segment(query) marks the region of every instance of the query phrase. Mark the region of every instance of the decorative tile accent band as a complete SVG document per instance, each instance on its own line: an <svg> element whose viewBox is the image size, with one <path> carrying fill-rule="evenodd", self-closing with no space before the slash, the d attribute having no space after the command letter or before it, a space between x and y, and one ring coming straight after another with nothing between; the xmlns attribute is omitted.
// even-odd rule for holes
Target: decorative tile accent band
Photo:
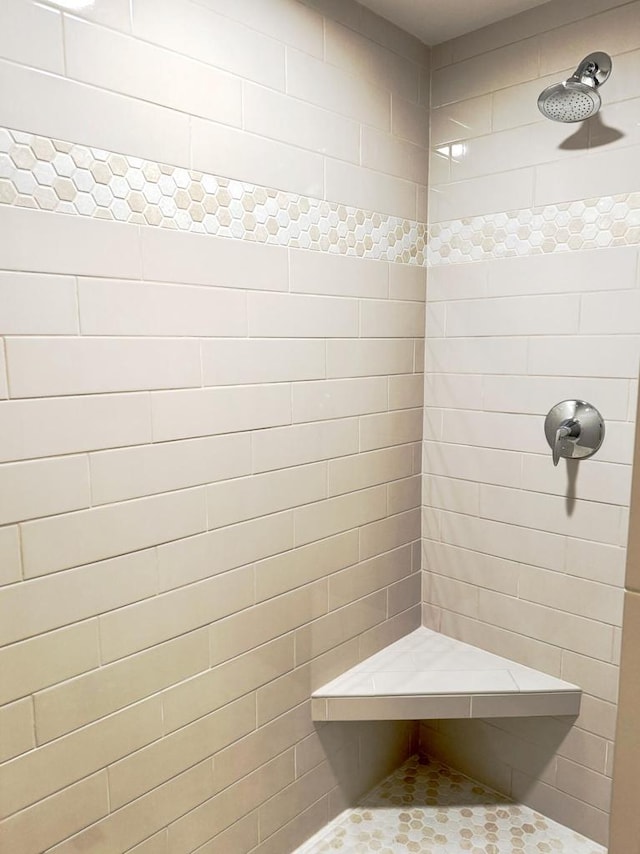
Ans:
<svg viewBox="0 0 640 854"><path fill-rule="evenodd" d="M640 244L640 191L628 194L612 196L508 212L478 216L434 224L429 227L427 257L429 266L433 266L507 257Z"/></svg>
<svg viewBox="0 0 640 854"><path fill-rule="evenodd" d="M640 244L640 192L460 219L430 225L388 215L173 166L26 133L0 128L0 203L55 212L180 230L407 264L436 266L497 258Z"/></svg>
<svg viewBox="0 0 640 854"><path fill-rule="evenodd" d="M416 265L425 265L426 224L190 170L16 131L0 128L0 203L76 215L175 229L192 232Z"/></svg>

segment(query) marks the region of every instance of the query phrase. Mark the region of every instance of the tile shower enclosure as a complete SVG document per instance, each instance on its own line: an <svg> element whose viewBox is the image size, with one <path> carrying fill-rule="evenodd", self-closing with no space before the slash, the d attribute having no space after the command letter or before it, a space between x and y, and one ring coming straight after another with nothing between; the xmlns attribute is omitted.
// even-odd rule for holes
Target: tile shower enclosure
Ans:
<svg viewBox="0 0 640 854"><path fill-rule="evenodd" d="M81 852L289 852L398 765L417 746L599 842L606 841L640 327L638 173L640 84L640 3L557 1L430 50L354 3L199 0L98 0L88 11L64 12L55 3L5 0L0 11L0 661L0 848L20 854ZM316 687L421 623L583 686L579 719L511 720L410 724L379 723L311 725L308 696ZM534 106L537 93L595 48L611 52L615 63L601 118L581 135L542 120ZM598 457L581 467L567 499L567 468L552 468L539 417L564 396L591 399L604 414L609 432Z"/></svg>

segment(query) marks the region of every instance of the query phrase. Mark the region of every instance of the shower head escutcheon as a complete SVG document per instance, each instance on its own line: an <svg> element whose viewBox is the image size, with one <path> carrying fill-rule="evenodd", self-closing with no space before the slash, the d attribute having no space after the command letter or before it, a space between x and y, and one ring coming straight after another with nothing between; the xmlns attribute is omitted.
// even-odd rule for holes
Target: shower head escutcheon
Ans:
<svg viewBox="0 0 640 854"><path fill-rule="evenodd" d="M598 89L610 76L612 68L611 56L603 52L594 52L584 58L572 76L565 81L546 88L538 98L538 108L545 117L554 121L567 123L583 121L596 114L601 106L601 99Z"/></svg>

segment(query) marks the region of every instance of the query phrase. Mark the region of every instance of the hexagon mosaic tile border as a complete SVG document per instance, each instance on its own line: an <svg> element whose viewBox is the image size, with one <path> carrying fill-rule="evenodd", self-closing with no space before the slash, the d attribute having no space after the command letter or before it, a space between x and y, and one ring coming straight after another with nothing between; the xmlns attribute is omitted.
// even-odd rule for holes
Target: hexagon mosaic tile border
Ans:
<svg viewBox="0 0 640 854"><path fill-rule="evenodd" d="M640 192L460 219L431 225L362 209L204 173L0 127L0 204L17 206L280 245L409 264L435 266L496 258L640 244Z"/></svg>
<svg viewBox="0 0 640 854"><path fill-rule="evenodd" d="M182 168L7 129L0 129L0 203L63 213L174 229L212 235L418 265L425 264L426 225L420 223Z"/></svg>
<svg viewBox="0 0 640 854"><path fill-rule="evenodd" d="M606 854L605 848L525 806L519 805L442 764L413 757L362 800L361 806L346 811L297 850L296 854L404 854Z"/></svg>

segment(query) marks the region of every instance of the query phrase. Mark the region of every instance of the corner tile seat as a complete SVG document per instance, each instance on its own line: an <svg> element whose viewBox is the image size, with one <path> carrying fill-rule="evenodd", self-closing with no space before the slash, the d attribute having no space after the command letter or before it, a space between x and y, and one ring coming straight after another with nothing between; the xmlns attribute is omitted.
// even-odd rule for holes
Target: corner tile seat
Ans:
<svg viewBox="0 0 640 854"><path fill-rule="evenodd" d="M312 716L317 721L373 720L405 720L578 715L582 690L574 685L423 627L418 629L367 659L317 690L312 694Z"/></svg>

